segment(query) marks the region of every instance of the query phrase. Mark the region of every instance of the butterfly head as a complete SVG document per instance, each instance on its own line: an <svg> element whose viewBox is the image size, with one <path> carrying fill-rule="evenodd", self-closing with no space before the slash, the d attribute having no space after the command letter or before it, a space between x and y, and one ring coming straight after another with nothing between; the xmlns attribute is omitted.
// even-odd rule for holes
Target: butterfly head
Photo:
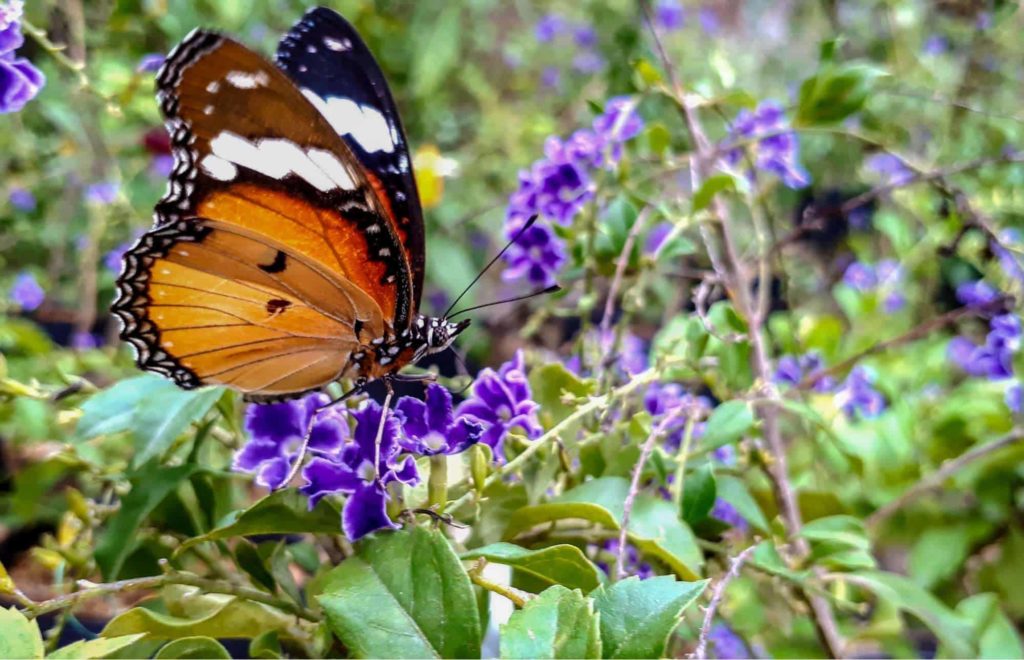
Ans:
<svg viewBox="0 0 1024 660"><path fill-rule="evenodd" d="M443 317L433 317L419 316L413 328L420 347L417 353L417 359L424 356L440 352L448 348L454 341L456 337L470 325L470 319L455 322Z"/></svg>

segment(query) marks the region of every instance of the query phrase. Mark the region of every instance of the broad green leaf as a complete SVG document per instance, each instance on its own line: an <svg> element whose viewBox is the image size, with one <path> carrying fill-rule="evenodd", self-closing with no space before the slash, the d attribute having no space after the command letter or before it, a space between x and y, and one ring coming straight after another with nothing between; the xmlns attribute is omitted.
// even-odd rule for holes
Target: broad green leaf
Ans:
<svg viewBox="0 0 1024 660"><path fill-rule="evenodd" d="M44 646L37 620L29 620L13 606L9 609L0 608L0 658L13 659L44 658Z"/></svg>
<svg viewBox="0 0 1024 660"><path fill-rule="evenodd" d="M82 415L77 422L73 440L84 441L103 435L129 431L132 427L132 420L139 403L154 391L167 391L168 386L172 389L178 389L175 385L163 378L154 375L146 374L121 381L89 398L82 406Z"/></svg>
<svg viewBox="0 0 1024 660"><path fill-rule="evenodd" d="M861 109L869 97L875 82L880 78L887 75L885 71L872 65L860 63L833 64L825 62L816 74L805 80L800 89L797 113L794 123L802 126L838 122Z"/></svg>
<svg viewBox="0 0 1024 660"><path fill-rule="evenodd" d="M562 420L575 410L575 406L563 403L563 396L587 397L595 391L596 383L590 379L582 379L567 370L561 363L554 362L532 369L529 378L531 389L540 409L541 420L546 428L550 428Z"/></svg>
<svg viewBox="0 0 1024 660"><path fill-rule="evenodd" d="M352 654L358 657L480 657L480 622L472 585L461 563L440 531L414 527L402 531L375 533L361 540L356 547L356 552L325 576L323 591L317 598L325 613L331 630Z"/></svg>
<svg viewBox="0 0 1024 660"><path fill-rule="evenodd" d="M241 540L235 545L234 552L237 566L243 570L252 578L254 582L271 592L275 592L277 584L274 577L256 547L251 543L245 540Z"/></svg>
<svg viewBox="0 0 1024 660"><path fill-rule="evenodd" d="M193 589L188 592L196 598L186 608L196 616L179 616L161 613L139 607L131 609L117 616L106 625L101 635L107 638L138 633L147 633L154 639L177 639L193 636L208 636L218 638L254 638L270 630L287 631L295 624L297 618L269 606L223 594L202 594Z"/></svg>
<svg viewBox="0 0 1024 660"><path fill-rule="evenodd" d="M249 657L256 659L275 659L284 657L277 631L269 631L255 638L250 642L249 649Z"/></svg>
<svg viewBox="0 0 1024 660"><path fill-rule="evenodd" d="M769 528L769 523L757 502L751 494L746 484L741 480L735 477L727 475L722 475L717 480L718 497L731 504L744 519L752 525L763 531L767 532Z"/></svg>
<svg viewBox="0 0 1024 660"><path fill-rule="evenodd" d="M896 574L879 571L863 571L850 574L856 583L870 590L878 597L887 601L901 610L912 614L928 626L953 657L977 657L977 652L972 641L972 627L967 620L952 611L932 594L919 586L910 579Z"/></svg>
<svg viewBox="0 0 1024 660"><path fill-rule="evenodd" d="M518 533L543 523L567 519L583 519L614 530L619 528L629 487L628 479L620 477L603 477L588 481L562 494L550 502L524 507L514 512L508 521L504 538L511 541ZM651 554L663 561L680 576L692 580L699 579L703 563L703 556L688 525L680 520L676 509L670 502L648 495L640 495L635 499L628 532L630 540L643 552Z"/></svg>
<svg viewBox="0 0 1024 660"><path fill-rule="evenodd" d="M1015 626L1002 610L997 595L989 593L985 593L969 597L957 605L956 612L975 626L979 648L978 658L1024 658L1024 647ZM949 653L944 653L940 652L936 657L949 657Z"/></svg>
<svg viewBox="0 0 1024 660"><path fill-rule="evenodd" d="M0 562L0 594L10 594L14 592L16 588L16 586L2 562Z"/></svg>
<svg viewBox="0 0 1024 660"><path fill-rule="evenodd" d="M735 400L725 402L714 409L707 422L704 434L701 439L703 445L709 447L716 447L731 443L742 437L752 426L754 422L754 415L748 402Z"/></svg>
<svg viewBox="0 0 1024 660"><path fill-rule="evenodd" d="M736 182L734 176L727 174L716 174L706 179L700 187L694 194L692 200L692 210L695 212L700 211L708 207L711 203L716 195L724 191L736 189Z"/></svg>
<svg viewBox="0 0 1024 660"><path fill-rule="evenodd" d="M972 535L966 522L962 523L930 527L922 531L911 548L908 558L907 566L909 574L923 587L930 588L947 578L951 577L959 571L973 544Z"/></svg>
<svg viewBox="0 0 1024 660"><path fill-rule="evenodd" d="M51 660L75 660L103 658L127 647L146 636L144 632L112 638L98 638L90 640L81 640L60 648L46 657Z"/></svg>
<svg viewBox="0 0 1024 660"><path fill-rule="evenodd" d="M97 544L95 552L96 560L106 580L116 580L124 561L135 548L137 540L136 532L142 523L165 498L184 480L200 468L192 463L174 467L165 467L152 460L130 479L131 491L122 498L120 508L110 519Z"/></svg>
<svg viewBox="0 0 1024 660"><path fill-rule="evenodd" d="M684 520L690 525L694 525L705 520L713 506L716 498L717 489L713 465L709 462L686 475L683 486L681 513Z"/></svg>
<svg viewBox="0 0 1024 660"><path fill-rule="evenodd" d="M306 498L294 489L282 489L272 493L249 508L237 512L215 529L206 534L188 540L179 547L179 553L201 542L258 534L322 533L328 534L340 531L340 513L327 499L321 500L313 511L309 511Z"/></svg>
<svg viewBox="0 0 1024 660"><path fill-rule="evenodd" d="M413 94L418 97L428 96L443 82L448 79L458 63L458 57L463 30L461 24L461 6L453 3L434 13L435 18L433 24L418 41L421 46L412 61L410 78Z"/></svg>
<svg viewBox="0 0 1024 660"><path fill-rule="evenodd" d="M533 550L529 550L513 544L501 542L476 549L462 555L462 560L471 560L485 557L489 562L507 565L530 575L543 583L545 587L560 584L570 589L577 588L588 594L600 584L600 573L577 546L564 544Z"/></svg>
<svg viewBox="0 0 1024 660"><path fill-rule="evenodd" d="M136 452L132 462L134 467L141 466L153 458L161 457L178 437L188 429L191 424L204 416L223 394L223 388L205 388L194 390L184 390L169 382L170 388L159 388L150 392L139 401L131 420L132 433L134 438Z"/></svg>
<svg viewBox="0 0 1024 660"><path fill-rule="evenodd" d="M863 550L870 550L870 542L867 536L863 521L855 517L846 515L837 515L817 519L804 524L800 534L811 541L825 541Z"/></svg>
<svg viewBox="0 0 1024 660"><path fill-rule="evenodd" d="M157 660L200 659L221 659L230 660L231 656L227 651L217 640L207 636L191 636L172 641L167 644L153 657Z"/></svg>
<svg viewBox="0 0 1024 660"><path fill-rule="evenodd" d="M571 590L556 584L526 603L522 609L513 613L508 622L500 627L500 657L505 659L524 658L602 658L598 616L594 610L594 602L577 590Z"/></svg>
<svg viewBox="0 0 1024 660"><path fill-rule="evenodd" d="M680 582L671 576L660 576L643 580L633 577L608 585L602 585L592 595L596 609L599 614L603 654L603 658L664 658L666 644L669 636L679 622L682 612L694 602L706 588L708 581Z"/></svg>

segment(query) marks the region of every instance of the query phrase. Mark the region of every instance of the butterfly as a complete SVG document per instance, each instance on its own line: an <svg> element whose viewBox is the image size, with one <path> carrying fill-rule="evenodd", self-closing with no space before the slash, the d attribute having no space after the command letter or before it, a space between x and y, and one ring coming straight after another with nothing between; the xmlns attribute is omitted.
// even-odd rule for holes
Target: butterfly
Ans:
<svg viewBox="0 0 1024 660"><path fill-rule="evenodd" d="M274 63L233 39L212 31L195 29L169 55L157 75L157 98L171 138L174 166L166 193L155 207L155 224L125 254L112 311L122 322L121 338L135 348L138 367L168 377L184 389L220 384L243 392L247 400L265 402L300 396L342 379L352 379L358 387L377 379L394 379L402 367L448 347L470 322L419 314L425 264L424 223L405 134L383 73L352 25L332 10L315 7L281 39Z"/></svg>

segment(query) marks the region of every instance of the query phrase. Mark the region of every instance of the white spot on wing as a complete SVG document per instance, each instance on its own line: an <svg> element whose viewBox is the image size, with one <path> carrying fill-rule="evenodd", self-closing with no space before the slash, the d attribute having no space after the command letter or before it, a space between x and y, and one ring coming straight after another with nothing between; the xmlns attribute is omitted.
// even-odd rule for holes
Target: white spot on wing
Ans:
<svg viewBox="0 0 1024 660"><path fill-rule="evenodd" d="M238 165L275 179L281 179L294 174L319 190L325 192L339 187L352 191L356 186L350 173L336 157L328 151L313 149L306 151L289 140L278 138L263 138L254 142L228 131L223 131L209 142L213 155L203 160L204 169L210 170L206 166L206 161L213 157L233 168ZM215 160L212 167L224 167Z"/></svg>
<svg viewBox="0 0 1024 660"><path fill-rule="evenodd" d="M330 37L325 37L323 40L324 45L329 49L334 51L341 52L351 49L351 42L347 39L339 41Z"/></svg>
<svg viewBox="0 0 1024 660"><path fill-rule="evenodd" d="M236 166L230 161L213 154L208 154L201 162L201 168L210 176L215 179L223 181L228 181L232 180L236 177L238 172Z"/></svg>
<svg viewBox="0 0 1024 660"><path fill-rule="evenodd" d="M226 76L227 82L233 86L240 89L253 89L261 86L265 86L269 81L269 75L264 71L258 71L254 73L239 71L231 71Z"/></svg>
<svg viewBox="0 0 1024 660"><path fill-rule="evenodd" d="M341 135L349 135L368 153L382 151L390 153L395 150L395 134L384 115L375 108L368 105L360 105L348 98L340 97L331 97L326 101L311 90L303 88L302 92L306 97L327 120L335 131Z"/></svg>
<svg viewBox="0 0 1024 660"><path fill-rule="evenodd" d="M206 91L210 93L216 93L219 89L220 85L218 81L211 81L206 87Z"/></svg>
<svg viewBox="0 0 1024 660"><path fill-rule="evenodd" d="M335 155L328 151L317 149L310 149L307 156L339 187L346 190L354 190L356 185L348 170L344 166Z"/></svg>

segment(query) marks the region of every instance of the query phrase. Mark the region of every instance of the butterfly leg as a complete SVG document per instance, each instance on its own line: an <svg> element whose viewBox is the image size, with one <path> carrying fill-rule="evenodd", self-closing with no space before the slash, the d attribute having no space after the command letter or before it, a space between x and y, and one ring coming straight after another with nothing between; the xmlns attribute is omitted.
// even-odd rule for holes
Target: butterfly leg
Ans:
<svg viewBox="0 0 1024 660"><path fill-rule="evenodd" d="M380 479L380 449L385 425L389 411L390 402L393 396L392 376L387 376L382 379L386 389L386 393L382 408L380 420L375 438L374 453L374 465L378 482Z"/></svg>
<svg viewBox="0 0 1024 660"><path fill-rule="evenodd" d="M293 480L300 470L306 455L316 420L320 413L336 405L361 392L365 389L366 383L366 379L359 379L353 388L347 392L323 405L316 408L312 413L308 422L301 446L297 455L286 478L282 483L280 487L285 487Z"/></svg>

